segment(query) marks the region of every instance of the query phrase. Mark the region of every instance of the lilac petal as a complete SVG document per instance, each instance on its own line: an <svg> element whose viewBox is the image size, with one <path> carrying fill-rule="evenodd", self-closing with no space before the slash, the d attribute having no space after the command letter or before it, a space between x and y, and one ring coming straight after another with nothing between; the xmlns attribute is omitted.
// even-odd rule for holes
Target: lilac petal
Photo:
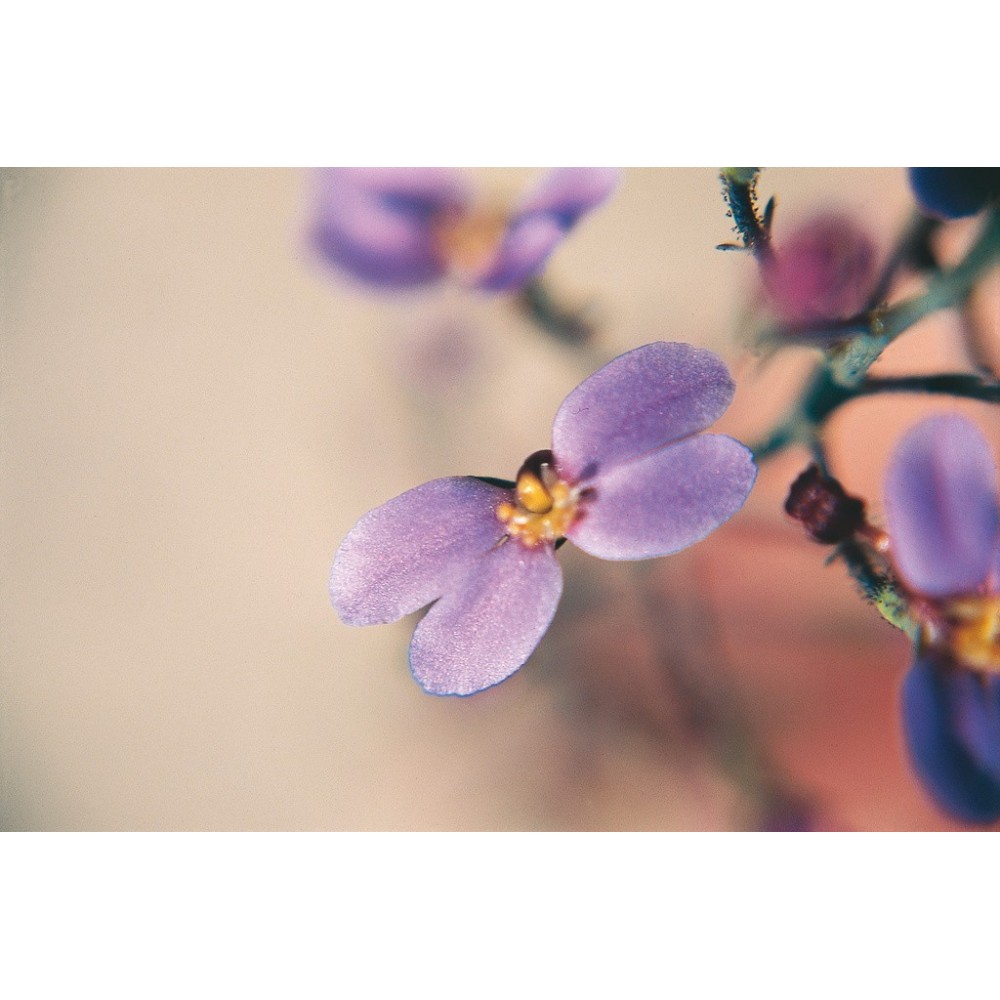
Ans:
<svg viewBox="0 0 1000 1000"><path fill-rule="evenodd" d="M532 550L511 539L480 558L448 594L435 603L416 628L410 648L410 666L416 680L431 694L470 695L500 682L517 670L535 649L552 620L562 589L562 574L551 545L542 545Z"/></svg>
<svg viewBox="0 0 1000 1000"><path fill-rule="evenodd" d="M894 562L905 580L914 589L931 597L974 591L986 579L992 567L998 531L996 469L990 447L976 426L957 414L931 417L909 430L897 447L887 472L885 506Z"/></svg>
<svg viewBox="0 0 1000 1000"><path fill-rule="evenodd" d="M517 220L510 225L493 257L485 266L474 282L475 287L491 291L507 291L519 289L542 270L548 258L565 236L565 231L556 220L548 216L540 215Z"/></svg>
<svg viewBox="0 0 1000 1000"><path fill-rule="evenodd" d="M640 347L617 358L582 382L563 402L555 418L553 429L553 450L561 476L575 482L603 473L616 465L708 427L727 409L734 392L734 384L723 361L711 352L686 344L658 342Z"/></svg>
<svg viewBox="0 0 1000 1000"><path fill-rule="evenodd" d="M668 446L632 463L616 467L591 481L595 497L587 503L581 516L570 528L566 535L583 550L595 556L611 560L645 559L674 553L702 539L741 509L755 480L757 471L750 451L744 445L724 435L703 434Z"/></svg>
<svg viewBox="0 0 1000 1000"><path fill-rule="evenodd" d="M607 199L619 185L622 172L617 168L561 168L548 171L528 193L518 206L518 216L537 213L545 213L556 217L565 231L574 225L583 214L595 208Z"/></svg>
<svg viewBox="0 0 1000 1000"><path fill-rule="evenodd" d="M491 291L509 291L519 289L541 272L549 257L583 214L597 206L610 195L620 180L620 171L612 169L564 168L548 172L519 205L494 256L484 267L474 282L475 287Z"/></svg>
<svg viewBox="0 0 1000 1000"><path fill-rule="evenodd" d="M330 175L363 194L378 198L391 206L406 207L426 212L447 209L461 210L468 205L471 192L464 176L457 170L450 168L405 168L329 168L319 173Z"/></svg>
<svg viewBox="0 0 1000 1000"><path fill-rule="evenodd" d="M367 625L391 622L422 607L444 594L466 570L497 543L505 532L495 513L498 503L512 498L511 492L470 477L453 477L435 480L411 490L364 515L343 541L334 560L329 586L331 601L342 621L350 625Z"/></svg>
<svg viewBox="0 0 1000 1000"><path fill-rule="evenodd" d="M917 659L904 682L902 696L904 730L912 762L925 786L942 807L960 819L972 823L991 823L1000 817L1000 782L986 771L960 737L956 709L956 680L961 674L941 668L929 655Z"/></svg>
<svg viewBox="0 0 1000 1000"><path fill-rule="evenodd" d="M318 173L318 209L311 235L312 244L326 260L359 280L379 286L401 288L424 284L441 278L446 272L446 263L438 247L434 221L444 213L460 211L466 200L459 176L450 171L388 169L384 170L328 169Z"/></svg>

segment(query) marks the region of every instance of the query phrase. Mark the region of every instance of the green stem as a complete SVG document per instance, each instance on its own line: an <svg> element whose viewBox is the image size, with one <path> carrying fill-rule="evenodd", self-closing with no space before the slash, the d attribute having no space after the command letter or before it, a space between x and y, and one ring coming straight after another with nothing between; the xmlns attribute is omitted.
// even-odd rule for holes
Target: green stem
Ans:
<svg viewBox="0 0 1000 1000"><path fill-rule="evenodd" d="M518 303L530 319L545 332L557 340L578 347L585 345L592 340L596 331L592 316L587 314L593 310L572 309L557 301L541 278L536 278L528 283L518 296Z"/></svg>
<svg viewBox="0 0 1000 1000"><path fill-rule="evenodd" d="M760 168L724 168L720 175L725 199L729 207L735 229L743 241L743 249L748 249L761 259L771 254L770 237L770 223L774 205L773 199L768 202L762 217L758 214L756 186ZM723 249L734 249L736 245L723 245Z"/></svg>
<svg viewBox="0 0 1000 1000"><path fill-rule="evenodd" d="M845 330L861 327L865 331L832 352L830 358L837 380L848 386L859 383L887 346L901 334L926 316L943 309L954 307L964 302L980 277L1000 259L1000 211L993 209L988 215L979 236L963 260L953 270L940 272L929 282L923 294L903 301L887 309L876 309L839 325ZM829 341L836 332L835 328L826 335Z"/></svg>
<svg viewBox="0 0 1000 1000"><path fill-rule="evenodd" d="M893 339L930 313L957 305L965 299L979 278L1000 256L1000 211L990 211L981 234L964 259L951 271L944 272L931 283L923 295L900 303L883 314L879 324L878 334Z"/></svg>
<svg viewBox="0 0 1000 1000"><path fill-rule="evenodd" d="M1000 260L1000 211L992 210L978 238L964 259L954 269L935 276L924 293L885 310L874 310L865 316L852 318L826 330L829 340L840 330L857 334L835 350L818 366L794 410L763 439L751 448L759 462L796 442L814 446L823 424L836 409L852 399L887 392L920 392L949 395L1000 404L1000 384L975 375L948 374L891 378L869 378L868 369L889 343L920 319L933 312L961 304L985 271Z"/></svg>
<svg viewBox="0 0 1000 1000"><path fill-rule="evenodd" d="M907 376L888 378L869 378L858 387L857 396L872 395L890 392L942 394L992 403L1000 403L1000 383L985 380L979 376L959 373L922 376Z"/></svg>

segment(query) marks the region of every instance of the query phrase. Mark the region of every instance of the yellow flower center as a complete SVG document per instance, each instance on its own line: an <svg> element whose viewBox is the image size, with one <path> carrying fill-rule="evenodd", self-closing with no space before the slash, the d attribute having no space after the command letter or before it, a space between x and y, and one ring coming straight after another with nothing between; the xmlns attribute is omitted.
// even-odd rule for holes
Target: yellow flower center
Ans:
<svg viewBox="0 0 1000 1000"><path fill-rule="evenodd" d="M438 251L454 270L466 276L473 277L481 271L490 260L497 249L508 224L508 216L503 212L484 209L477 211L448 214L438 218L435 233Z"/></svg>
<svg viewBox="0 0 1000 1000"><path fill-rule="evenodd" d="M962 597L951 601L946 607L945 612L948 624L946 642L955 660L968 668L989 673L1000 673L1000 596L990 595Z"/></svg>
<svg viewBox="0 0 1000 1000"><path fill-rule="evenodd" d="M552 465L552 452L537 452L526 460L518 474L515 487L516 503L504 502L497 507L497 515L510 537L516 538L530 549L544 542L553 543L564 537L578 513L579 489L559 479Z"/></svg>

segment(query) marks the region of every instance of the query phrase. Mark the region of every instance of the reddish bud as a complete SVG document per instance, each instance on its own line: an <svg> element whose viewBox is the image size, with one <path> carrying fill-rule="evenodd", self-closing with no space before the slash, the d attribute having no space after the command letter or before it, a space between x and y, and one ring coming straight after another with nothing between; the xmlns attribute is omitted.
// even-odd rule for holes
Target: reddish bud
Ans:
<svg viewBox="0 0 1000 1000"><path fill-rule="evenodd" d="M826 544L836 544L850 538L865 522L864 502L858 498L849 496L837 480L824 475L816 465L810 465L792 484L785 506L786 513L802 523L806 531L814 540Z"/></svg>
<svg viewBox="0 0 1000 1000"><path fill-rule="evenodd" d="M762 280L773 307L783 321L796 324L846 319L862 310L876 282L876 249L871 237L848 217L831 214L816 217L794 232L776 248L762 266Z"/></svg>

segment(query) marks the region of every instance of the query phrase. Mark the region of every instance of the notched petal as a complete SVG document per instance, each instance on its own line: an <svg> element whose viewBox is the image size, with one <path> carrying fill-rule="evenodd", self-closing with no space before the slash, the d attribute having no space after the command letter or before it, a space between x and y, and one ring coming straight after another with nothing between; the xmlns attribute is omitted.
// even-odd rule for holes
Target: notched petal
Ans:
<svg viewBox="0 0 1000 1000"><path fill-rule="evenodd" d="M558 410L553 427L553 447L560 475L577 483L712 425L727 408L736 388L723 360L710 351L686 344L661 342L646 345L624 354L597 371L568 395Z"/></svg>
<svg viewBox="0 0 1000 1000"><path fill-rule="evenodd" d="M452 477L433 481L407 492L364 515L341 544L334 561L329 584L330 599L341 620L350 625L367 625L391 622L417 610L444 594L466 570L503 537L503 529L495 513L498 504L512 498L512 492L471 477Z"/></svg>
<svg viewBox="0 0 1000 1000"><path fill-rule="evenodd" d="M450 592L436 602L416 627L410 649L410 666L415 678L427 692L440 695L470 695L501 682L522 666L537 646L553 618L562 589L562 572L550 545L531 549L509 540L480 558Z"/></svg>
<svg viewBox="0 0 1000 1000"><path fill-rule="evenodd" d="M706 537L743 507L758 473L750 451L742 443L723 435L702 434L668 446L627 465L618 466L592 480L593 498L584 504L581 518L566 532L570 540L586 552L608 560L636 560L672 554Z"/></svg>

